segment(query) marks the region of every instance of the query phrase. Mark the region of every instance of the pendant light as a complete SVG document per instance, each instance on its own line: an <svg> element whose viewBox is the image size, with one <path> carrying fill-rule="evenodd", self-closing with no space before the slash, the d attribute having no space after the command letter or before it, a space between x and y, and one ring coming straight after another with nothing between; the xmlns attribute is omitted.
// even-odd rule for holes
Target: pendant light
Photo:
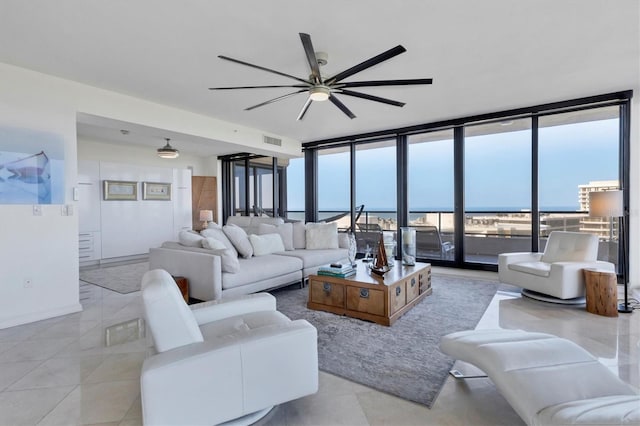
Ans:
<svg viewBox="0 0 640 426"><path fill-rule="evenodd" d="M170 140L169 138L165 138L166 142L166 144L164 147L157 149L157 155L162 158L173 159L179 157L179 150L176 149L171 146L169 142Z"/></svg>

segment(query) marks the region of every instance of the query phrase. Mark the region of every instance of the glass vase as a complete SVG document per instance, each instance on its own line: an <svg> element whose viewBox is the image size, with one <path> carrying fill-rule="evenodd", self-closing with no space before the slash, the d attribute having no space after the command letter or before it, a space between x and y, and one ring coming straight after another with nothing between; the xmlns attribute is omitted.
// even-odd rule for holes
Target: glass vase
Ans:
<svg viewBox="0 0 640 426"><path fill-rule="evenodd" d="M350 232L347 234L348 240L348 259L351 265L355 266L356 255L357 251L357 243L354 232Z"/></svg>
<svg viewBox="0 0 640 426"><path fill-rule="evenodd" d="M411 266L415 265L416 257L416 229L409 227L401 227L402 245L402 264L405 265Z"/></svg>

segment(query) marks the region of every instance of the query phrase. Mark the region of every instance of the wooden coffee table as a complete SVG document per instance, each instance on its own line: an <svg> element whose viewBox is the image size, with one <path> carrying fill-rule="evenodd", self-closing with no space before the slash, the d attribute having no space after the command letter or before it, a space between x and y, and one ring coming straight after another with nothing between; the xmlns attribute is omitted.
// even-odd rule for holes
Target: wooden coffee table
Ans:
<svg viewBox="0 0 640 426"><path fill-rule="evenodd" d="M396 260L393 268L381 277L370 271L368 264L358 260L357 265L357 273L347 278L342 278L314 275L309 275L309 298L307 306L309 309L320 310L370 321L383 325L390 326L401 316L432 292L431 283L431 265L427 263L417 263L413 266L403 266L401 261Z"/></svg>

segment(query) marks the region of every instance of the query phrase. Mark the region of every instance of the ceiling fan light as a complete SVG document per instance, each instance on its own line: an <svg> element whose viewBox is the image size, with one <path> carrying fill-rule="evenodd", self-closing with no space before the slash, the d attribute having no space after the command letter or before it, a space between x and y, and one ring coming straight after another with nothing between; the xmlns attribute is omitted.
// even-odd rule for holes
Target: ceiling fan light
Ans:
<svg viewBox="0 0 640 426"><path fill-rule="evenodd" d="M169 138L165 138L166 142L167 142L165 146L161 148L157 149L157 155L162 158L173 159L178 158L179 156L179 150L176 149L171 146L169 142L170 140Z"/></svg>
<svg viewBox="0 0 640 426"><path fill-rule="evenodd" d="M309 91L311 100L316 101L325 101L329 98L330 94L330 90L328 87L324 86L314 86L316 87L312 87Z"/></svg>

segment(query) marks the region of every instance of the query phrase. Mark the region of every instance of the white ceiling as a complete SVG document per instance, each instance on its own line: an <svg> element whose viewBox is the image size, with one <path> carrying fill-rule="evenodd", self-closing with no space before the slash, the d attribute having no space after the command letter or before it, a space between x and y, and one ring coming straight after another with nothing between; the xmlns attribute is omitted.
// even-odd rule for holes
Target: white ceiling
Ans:
<svg viewBox="0 0 640 426"><path fill-rule="evenodd" d="M543 0L526 2L509 0L421 0L399 1L365 0L312 2L304 0L197 1L153 0L3 0L0 4L0 61L142 98L304 141L404 126L635 88L639 86L640 50L640 14L638 0ZM401 43L408 52L351 77L347 81L412 78L434 78L432 86L364 88L358 90L407 103L401 108L344 96L340 99L358 116L352 121L329 102L312 104L303 122L294 120L305 100L305 93L248 112L244 108L287 93L294 89L262 89L213 92L206 89L213 86L292 84L296 81L222 60L216 55L225 55L304 78L310 73L298 33L310 33L316 51L329 52L329 64L324 67L326 74L334 74Z"/></svg>

